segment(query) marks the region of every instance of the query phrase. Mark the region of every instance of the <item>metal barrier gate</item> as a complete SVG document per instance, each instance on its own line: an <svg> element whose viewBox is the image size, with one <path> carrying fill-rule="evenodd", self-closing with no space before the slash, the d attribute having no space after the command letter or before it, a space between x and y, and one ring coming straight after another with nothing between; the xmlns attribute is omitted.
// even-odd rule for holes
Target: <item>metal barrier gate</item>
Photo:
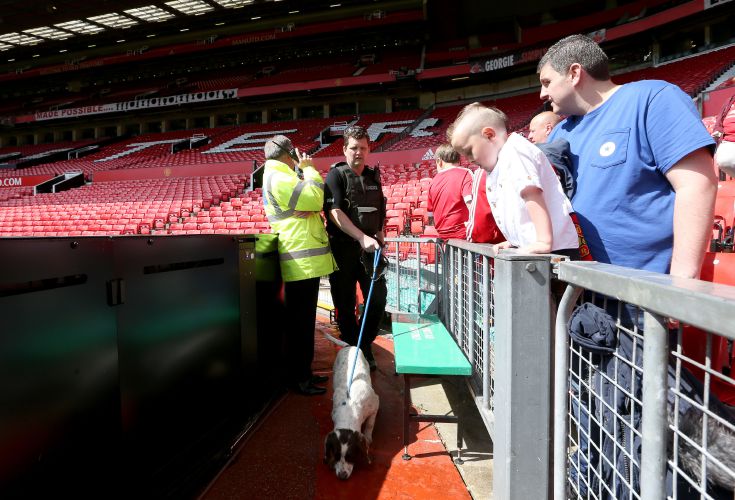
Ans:
<svg viewBox="0 0 735 500"><path fill-rule="evenodd" d="M669 276L596 263L567 262L564 258L506 252L494 256L491 246L454 240L389 239L388 253L391 265L387 278L397 291L388 299L394 311L437 312L473 366L470 387L494 444L493 495L498 498L631 498L732 498L735 485L735 446L728 447L735 435L734 412L720 400L735 404L735 382L730 372L735 325L735 288L694 280L677 280ZM607 354L594 353L569 340L568 322L573 310L585 301L595 302L612 314L616 344ZM670 331L667 326L669 317L682 325Z"/></svg>

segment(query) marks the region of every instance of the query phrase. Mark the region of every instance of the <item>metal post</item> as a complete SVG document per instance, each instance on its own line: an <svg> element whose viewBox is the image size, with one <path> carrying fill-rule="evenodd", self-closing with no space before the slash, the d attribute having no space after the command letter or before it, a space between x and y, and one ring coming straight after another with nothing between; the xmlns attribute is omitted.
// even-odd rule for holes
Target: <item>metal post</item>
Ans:
<svg viewBox="0 0 735 500"><path fill-rule="evenodd" d="M462 276L462 271L463 267L462 264L464 255L467 250L461 249L457 249L457 274L455 277L457 291L458 291L456 308L457 312L455 318L456 322L455 326L455 330L457 337L457 343L461 349L464 344L464 325L463 320L464 316L463 287L464 279L456 279Z"/></svg>
<svg viewBox="0 0 735 500"><path fill-rule="evenodd" d="M468 300L469 304L468 317L468 343L467 352L469 361L471 366L475 367L475 357L474 340L475 336L474 303L474 290L475 286L474 277L474 266L475 258L474 254L468 252L466 281L468 289Z"/></svg>
<svg viewBox="0 0 735 500"><path fill-rule="evenodd" d="M482 317L483 347L483 377L482 379L483 403L486 408L490 408L490 332L489 316L490 304L490 287L489 258L483 255L483 272L481 285L482 287L482 298L483 312Z"/></svg>
<svg viewBox="0 0 735 500"><path fill-rule="evenodd" d="M401 243L400 238L396 243L396 289L397 297L396 301L398 310L401 311L401 277L400 254L400 247Z"/></svg>
<svg viewBox="0 0 735 500"><path fill-rule="evenodd" d="M554 416L553 423L554 427L553 446L553 488L555 500L563 500L567 498L565 490L567 475L567 449L568 375L569 358L567 324L576 302L583 291L581 288L569 285L566 289L559 305L556 317L554 352Z"/></svg>
<svg viewBox="0 0 735 500"><path fill-rule="evenodd" d="M449 280L446 287L447 291L449 312L449 328L451 332L456 332L455 323L455 314L454 293L455 288L454 283L455 278L454 267L454 256L457 251L454 247L450 247L449 250L448 262L449 272L448 271Z"/></svg>
<svg viewBox="0 0 735 500"><path fill-rule="evenodd" d="M421 243L416 241L416 253L417 267L416 271L417 275L417 291L418 295L417 300L417 313L421 314L423 310L422 307L422 297L421 274L421 268L420 249Z"/></svg>
<svg viewBox="0 0 735 500"><path fill-rule="evenodd" d="M436 299L439 299L441 293L441 302L442 308L440 313L442 321L446 323L446 303L445 296L443 292L446 288L445 276L446 272L446 267L444 261L444 256L442 253L442 274L440 279L439 270L439 263L440 253L439 255L440 246L438 241L433 241L434 249L434 277L435 287L434 291Z"/></svg>
<svg viewBox="0 0 735 500"><path fill-rule="evenodd" d="M512 500L545 499L550 494L551 393L551 321L550 290L551 268L549 258L509 254L496 256L494 277L495 295L495 334L494 407L495 423L493 489L493 497Z"/></svg>
<svg viewBox="0 0 735 500"><path fill-rule="evenodd" d="M664 318L646 311L644 317L644 326L645 338L643 344L643 389L641 430L642 436L641 465L641 500L651 500L663 498L666 492L665 478L666 474L666 445L667 419L666 413L667 395L668 347L668 334Z"/></svg>

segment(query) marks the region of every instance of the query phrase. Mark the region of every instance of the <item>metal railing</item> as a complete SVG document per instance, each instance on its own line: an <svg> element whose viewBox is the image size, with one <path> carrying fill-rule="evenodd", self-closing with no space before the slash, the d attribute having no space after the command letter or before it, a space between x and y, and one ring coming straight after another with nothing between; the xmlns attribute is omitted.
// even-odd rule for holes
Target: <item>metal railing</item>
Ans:
<svg viewBox="0 0 735 500"><path fill-rule="evenodd" d="M491 246L473 244L453 239L447 247L445 255L446 259L443 286L441 318L454 337L473 368L472 387L477 403L490 434L494 435L494 370L495 366L494 343L495 324L493 279L494 275L494 254Z"/></svg>
<svg viewBox="0 0 735 500"><path fill-rule="evenodd" d="M494 444L493 492L496 498L640 498L732 498L735 480L735 420L732 409L720 401L735 402L735 381L729 371L735 330L735 288L591 262L569 262L555 256L523 255L511 252L494 255L490 246L451 240L442 247L437 244L431 288L438 291L438 313L473 366L470 386ZM584 302L597 303L611 318L614 343L601 350L569 338L569 319ZM423 264L411 262L408 244L426 244L426 240L402 239L403 259L396 240L396 260L388 281L401 279L406 293L416 299L394 298L398 310L421 312L422 300L407 277L427 289L427 274L416 271ZM668 329L669 320L678 320L680 327Z"/></svg>
<svg viewBox="0 0 735 500"><path fill-rule="evenodd" d="M386 272L388 291L386 310L390 312L400 312L423 313L436 310L438 306L442 272L442 247L436 239L426 238L386 238L385 256L388 260L388 266Z"/></svg>
<svg viewBox="0 0 735 500"><path fill-rule="evenodd" d="M669 276L596 263L564 262L559 265L559 279L569 285L560 304L556 325L555 361L554 498L633 498L637 499L684 498L732 498L735 476L735 414L719 397L735 394L735 382L729 373L730 360L726 341L735 339L735 288L694 280L675 279ZM599 342L587 343L569 339L569 320L574 309L582 300L599 304L614 326L614 342L606 351L597 349ZM669 328L672 319L678 321L678 327Z"/></svg>
<svg viewBox="0 0 735 500"><path fill-rule="evenodd" d="M474 369L469 381L476 405L494 442L494 494L501 498L543 498L548 488L551 468L549 447L551 404L551 355L549 347L552 333L549 294L551 267L549 256L522 255L509 251L495 257L491 245L474 244L459 240L451 240L438 247L434 280L439 291L439 314ZM409 258L411 252L401 253L402 245L422 244L425 240L405 239L388 239L388 255L399 253L399 258L389 260L396 265L387 275L390 290L410 287L407 277L416 274L416 263ZM414 312L413 303L399 297L393 301L400 311ZM421 278L421 287L427 283Z"/></svg>

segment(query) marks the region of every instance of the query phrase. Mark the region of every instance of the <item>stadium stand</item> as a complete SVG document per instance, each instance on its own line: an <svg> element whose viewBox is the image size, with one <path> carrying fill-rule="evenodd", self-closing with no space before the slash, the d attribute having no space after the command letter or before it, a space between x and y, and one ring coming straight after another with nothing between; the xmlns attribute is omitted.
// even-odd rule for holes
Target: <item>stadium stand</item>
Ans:
<svg viewBox="0 0 735 500"><path fill-rule="evenodd" d="M0 201L0 236L92 236L130 234L170 234L170 224L177 224L192 214L237 196L244 192L247 179L241 175L218 176L100 182L58 193L16 197Z"/></svg>
<svg viewBox="0 0 735 500"><path fill-rule="evenodd" d="M735 46L729 47L679 59L659 66L624 72L613 76L613 82L620 84L643 79L658 79L667 81L677 85L688 94L693 95L701 91L712 81L733 65L735 58Z"/></svg>

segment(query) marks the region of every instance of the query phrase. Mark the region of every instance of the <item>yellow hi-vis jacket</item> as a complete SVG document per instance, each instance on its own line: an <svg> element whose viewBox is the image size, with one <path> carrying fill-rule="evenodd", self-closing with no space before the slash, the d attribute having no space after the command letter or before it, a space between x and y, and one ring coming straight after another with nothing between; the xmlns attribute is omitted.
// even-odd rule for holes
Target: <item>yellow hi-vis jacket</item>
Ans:
<svg viewBox="0 0 735 500"><path fill-rule="evenodd" d="M268 160L265 164L263 183L263 201L266 215L274 233L278 233L278 247L282 279L287 282L324 276L333 272L337 267L329 246L329 241L321 215L324 197L324 184L321 175L312 167L303 168L303 180L286 164L276 160Z"/></svg>

